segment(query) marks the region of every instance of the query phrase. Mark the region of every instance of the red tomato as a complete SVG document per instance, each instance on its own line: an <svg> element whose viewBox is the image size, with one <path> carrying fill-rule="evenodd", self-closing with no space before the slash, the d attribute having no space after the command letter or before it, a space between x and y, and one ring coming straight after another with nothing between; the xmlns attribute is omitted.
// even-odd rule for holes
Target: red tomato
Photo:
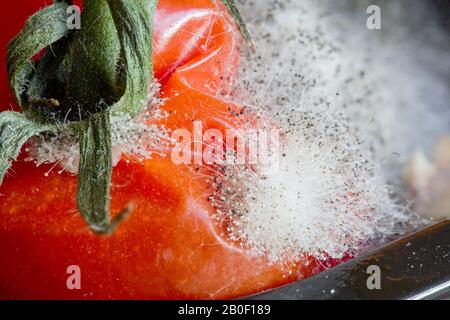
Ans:
<svg viewBox="0 0 450 320"><path fill-rule="evenodd" d="M112 183L111 206L112 212L117 212L131 202L136 208L111 237L98 236L89 231L75 205L76 177L53 170L48 177L43 174L52 166L36 167L30 163L19 161L15 164L0 189L0 298L73 299L218 299L242 296L279 286L320 271L319 264L315 260L293 262L285 266L269 264L265 259L258 259L247 251L237 247L219 234L211 218L214 209L207 200L210 190L207 182L200 178L187 167L175 165L169 157L156 157L143 163L127 163L122 160L114 170ZM154 73L163 84L162 90L168 99L164 109L172 112L167 125L174 128L190 125L193 119L207 121L208 126L222 130L236 124L230 109L236 107L219 97L231 89L230 80L236 71L240 36L220 2L211 0L160 0L155 17L154 54ZM8 4L8 9L1 12L0 57L2 68L0 75L0 108L6 110L15 104L7 88L6 73L4 64L6 43L22 28L25 18L50 1L46 0L17 0ZM75 264L81 269L81 290L69 290L66 285L67 267Z"/></svg>

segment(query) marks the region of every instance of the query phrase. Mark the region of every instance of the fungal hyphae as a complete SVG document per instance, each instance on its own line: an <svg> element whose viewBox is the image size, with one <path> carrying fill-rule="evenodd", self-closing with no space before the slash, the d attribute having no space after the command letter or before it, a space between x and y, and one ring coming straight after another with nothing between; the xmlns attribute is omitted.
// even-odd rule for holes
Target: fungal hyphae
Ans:
<svg viewBox="0 0 450 320"><path fill-rule="evenodd" d="M383 31L368 30L366 26L366 2L304 1L241 1L242 11L255 38L257 54L243 50L239 74L231 100L258 115L262 127L278 126L282 133L278 171L267 175L256 167L224 163L215 169L205 168L205 179L213 182L209 197L215 210L213 218L218 225L225 226L223 236L260 256L267 256L273 261L298 258L306 253L317 258L341 258L346 255L354 255L366 248L424 222L409 209L400 186L403 165L417 147L427 149L438 136L450 130L450 109L446 108L450 97L446 85L448 75L438 71L449 67L448 51L441 47L444 35L434 29L427 38L427 28L422 29L423 38L412 33L412 26L423 21L420 1L383 2ZM132 157L145 158L172 144L170 133L162 126L147 128L142 120L132 121L118 117L113 122L113 138L117 157L124 152ZM63 169L76 172L77 141L69 132L57 139L40 136L31 153L32 159L38 164L57 161ZM152 116L171 116L157 113L159 101L153 101ZM440 67L431 61L440 61Z"/></svg>

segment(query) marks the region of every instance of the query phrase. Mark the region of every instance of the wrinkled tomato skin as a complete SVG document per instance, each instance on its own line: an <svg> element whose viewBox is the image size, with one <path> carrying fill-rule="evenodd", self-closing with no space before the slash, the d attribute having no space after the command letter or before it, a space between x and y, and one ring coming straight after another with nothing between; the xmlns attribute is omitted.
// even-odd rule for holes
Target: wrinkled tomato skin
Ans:
<svg viewBox="0 0 450 320"><path fill-rule="evenodd" d="M0 299L221 299L239 297L282 285L318 272L321 268L315 260L278 264L271 264L230 243L219 234L211 218L214 209L208 201L209 185L188 167L174 164L169 157L155 157L142 163L120 161L113 173L111 195L111 210L116 213L130 203L134 206L134 211L110 237L98 236L89 231L75 205L76 178L66 173L60 174L49 165L38 167L24 160L23 154L9 173L0 189ZM173 128L186 126L196 119L204 120L208 126L222 130L235 125L230 109L236 108L219 97L231 90L232 75L236 72L240 37L219 1L160 0L155 16L154 65L155 76L163 83L162 91L167 101L163 108L176 116L168 117L167 126ZM2 32L0 36L2 71L0 75L0 109L11 109L15 104L8 89L4 64L6 43L19 31L27 17L50 1L15 0L1 14ZM69 290L67 284L67 268L72 265L80 266L81 275L81 289Z"/></svg>

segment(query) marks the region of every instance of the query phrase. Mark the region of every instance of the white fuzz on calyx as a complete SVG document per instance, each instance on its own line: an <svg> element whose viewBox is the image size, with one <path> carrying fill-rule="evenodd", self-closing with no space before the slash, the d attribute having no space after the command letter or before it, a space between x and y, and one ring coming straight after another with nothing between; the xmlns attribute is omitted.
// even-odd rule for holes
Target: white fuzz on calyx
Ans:
<svg viewBox="0 0 450 320"><path fill-rule="evenodd" d="M158 154L164 156L163 149L173 143L170 137L169 130L161 124L149 124L149 120L156 120L164 118L168 116L159 108L163 102L159 97L160 85L155 81L151 87L149 92L146 110L141 114L133 118L126 114L113 115L111 118L112 138L113 149L112 150L113 165L115 166L123 156L134 161L139 161L143 159L149 159L154 154ZM66 172L73 174L78 173L79 157L79 147L78 138L73 131L68 128L60 131L57 135L45 134L34 137L31 141L30 145L27 149L28 153L27 161L32 161L38 166L45 164L55 164L50 170L56 169L59 173Z"/></svg>

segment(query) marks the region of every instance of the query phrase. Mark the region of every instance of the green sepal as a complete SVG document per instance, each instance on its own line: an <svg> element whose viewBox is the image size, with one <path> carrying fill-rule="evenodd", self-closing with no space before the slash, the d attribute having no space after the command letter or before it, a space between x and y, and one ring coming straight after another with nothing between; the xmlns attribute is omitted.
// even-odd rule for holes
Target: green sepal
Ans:
<svg viewBox="0 0 450 320"><path fill-rule="evenodd" d="M7 67L10 86L18 103L24 111L28 109L28 98L26 95L27 87L34 72L35 67L32 58L43 49L48 47L60 39L67 35L69 31L66 22L66 11L69 3L64 2L57 2L40 10L29 18L21 32L9 43L7 51Z"/></svg>
<svg viewBox="0 0 450 320"><path fill-rule="evenodd" d="M25 114L21 113L8 111L0 113L0 186L2 183L5 175L12 164L12 161L15 161L18 156L23 145L33 136L45 131L51 131L55 129L53 126L43 125L27 118Z"/></svg>
<svg viewBox="0 0 450 320"><path fill-rule="evenodd" d="M78 174L78 184L77 199L78 207L84 218L94 232L101 234L111 234L118 224L130 211L129 207L122 211L111 221L110 216L110 187L112 171L112 150L110 117L112 112L119 113L127 113L134 117L146 107L147 96L152 78L152 50L151 46L152 40L152 18L157 1L137 0L132 2L125 1L107 0L118 33L121 46L121 59L123 70L120 86L124 89L121 99L109 109L91 115L88 119L84 120L76 126L79 133L80 153L80 162Z"/></svg>
<svg viewBox="0 0 450 320"><path fill-rule="evenodd" d="M120 59L122 71L119 86L123 91L120 100L111 107L114 114L126 113L133 117L140 113L146 107L150 85L153 79L152 53L153 33L153 16L158 0L134 0L133 2L125 1L108 0L112 16L118 33L121 46Z"/></svg>
<svg viewBox="0 0 450 320"><path fill-rule="evenodd" d="M92 231L99 234L109 234L113 232L118 224L129 212L128 208L119 213L111 222L110 217L110 188L112 172L111 151L112 153L111 131L110 114L108 110L103 112L92 115L89 119L80 123L78 127L80 150L80 159L78 175L77 204L79 209Z"/></svg>
<svg viewBox="0 0 450 320"><path fill-rule="evenodd" d="M86 119L92 114L102 111L114 104L121 96L117 85L119 69L118 64L120 52L120 45L118 36L107 0L84 0L81 18L81 29L75 33L67 51L65 62L68 66L69 72L64 90L63 108L67 110L72 109L70 120L75 121Z"/></svg>

